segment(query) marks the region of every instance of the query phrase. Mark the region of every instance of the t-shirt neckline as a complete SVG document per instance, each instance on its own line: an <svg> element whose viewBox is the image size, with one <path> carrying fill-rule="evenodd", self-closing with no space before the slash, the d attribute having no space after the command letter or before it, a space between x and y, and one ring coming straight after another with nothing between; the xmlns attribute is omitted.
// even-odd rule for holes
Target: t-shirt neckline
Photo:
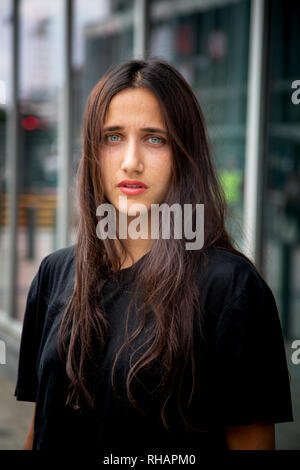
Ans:
<svg viewBox="0 0 300 470"><path fill-rule="evenodd" d="M119 278L119 282L121 282L121 283L129 281L132 277L134 273L136 270L147 256L149 253L149 251L148 251L134 263L130 266L119 271L118 271L117 275Z"/></svg>

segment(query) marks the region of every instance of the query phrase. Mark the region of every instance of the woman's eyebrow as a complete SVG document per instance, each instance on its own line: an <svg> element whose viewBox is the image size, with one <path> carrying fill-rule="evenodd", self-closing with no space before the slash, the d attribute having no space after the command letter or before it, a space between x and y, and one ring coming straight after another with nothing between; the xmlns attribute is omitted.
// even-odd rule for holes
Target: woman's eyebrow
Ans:
<svg viewBox="0 0 300 470"><path fill-rule="evenodd" d="M142 131L153 132L157 132L165 134L168 134L168 132L163 130L159 128L149 127L144 127L146 128L141 128L138 130ZM106 131L109 131L124 130L124 127L120 126L108 126L110 127L106 127L102 130Z"/></svg>

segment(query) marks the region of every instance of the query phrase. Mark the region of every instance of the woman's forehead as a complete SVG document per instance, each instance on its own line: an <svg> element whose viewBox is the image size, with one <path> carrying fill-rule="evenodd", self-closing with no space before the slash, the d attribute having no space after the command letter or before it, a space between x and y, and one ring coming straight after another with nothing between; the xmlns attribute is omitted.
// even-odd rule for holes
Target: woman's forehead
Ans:
<svg viewBox="0 0 300 470"><path fill-rule="evenodd" d="M129 122L134 124L134 122L142 128L159 128L164 129L163 119L159 103L154 94L143 89L126 89L114 96L109 104L104 123L105 127L119 127L126 128Z"/></svg>
<svg viewBox="0 0 300 470"><path fill-rule="evenodd" d="M152 106L159 106L159 103L154 93L147 89L141 88L132 89L131 87L127 89L123 90L118 93L114 95L110 102L109 106L110 108L118 106L127 105L132 103L136 106L144 107L145 105Z"/></svg>

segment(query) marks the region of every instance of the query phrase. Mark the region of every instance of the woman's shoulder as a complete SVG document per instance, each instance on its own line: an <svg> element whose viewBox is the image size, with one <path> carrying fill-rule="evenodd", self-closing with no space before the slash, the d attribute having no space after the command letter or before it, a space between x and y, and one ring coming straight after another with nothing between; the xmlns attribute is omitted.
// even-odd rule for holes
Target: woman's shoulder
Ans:
<svg viewBox="0 0 300 470"><path fill-rule="evenodd" d="M233 252L228 249L212 246L207 249L206 253L210 261L213 263L214 267L218 267L220 269L226 269L226 271L230 269L234 270L239 269L243 270L244 269L254 268L254 263L243 254L237 250Z"/></svg>
<svg viewBox="0 0 300 470"><path fill-rule="evenodd" d="M67 281L69 277L73 274L74 267L75 244L67 247L58 249L52 252L43 258L40 264L39 270L39 274L43 282L50 283L56 283L62 281Z"/></svg>
<svg viewBox="0 0 300 470"><path fill-rule="evenodd" d="M240 254L218 248L208 249L208 261L203 288L206 292L205 307L208 314L209 354L211 365L212 394L214 398L214 408L213 413L217 420L227 425L241 425L252 424L254 420L277 423L287 421L293 421L293 415L288 372L284 343L279 314L273 293L255 265Z"/></svg>
<svg viewBox="0 0 300 470"><path fill-rule="evenodd" d="M270 288L264 278L255 265L255 264L241 254L226 249L215 247L207 249L207 262L204 274L202 277L202 289L203 295L208 304L215 310L223 310L242 297L254 297L263 299L266 296L273 296Z"/></svg>
<svg viewBox="0 0 300 470"><path fill-rule="evenodd" d="M75 245L72 245L67 247L58 249L45 256L42 260L41 265L46 267L49 268L61 267L66 263L73 262L74 258L75 250Z"/></svg>
<svg viewBox="0 0 300 470"><path fill-rule="evenodd" d="M259 271L254 262L241 253L239 252L233 252L227 249L216 247L211 247L206 252L208 262L206 268L207 275L212 276L216 281L218 277L222 281L235 283L238 289L238 286L242 287L243 281L247 281L249 277L255 279L259 282L264 281L262 275Z"/></svg>

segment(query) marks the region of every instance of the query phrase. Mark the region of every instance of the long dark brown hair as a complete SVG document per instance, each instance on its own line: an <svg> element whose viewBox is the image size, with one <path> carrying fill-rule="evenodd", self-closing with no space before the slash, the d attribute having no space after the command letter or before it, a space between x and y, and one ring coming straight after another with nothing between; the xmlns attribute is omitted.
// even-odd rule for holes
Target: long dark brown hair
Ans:
<svg viewBox="0 0 300 470"><path fill-rule="evenodd" d="M85 405L94 408L95 396L93 386L109 334L109 319L102 310L99 301L104 284L113 274L120 272L121 262L113 239L98 239L95 229L100 218L96 216L96 208L106 201L101 180L101 153L102 131L109 105L113 97L123 89L143 87L153 92L158 100L168 133L173 157L172 181L165 201L170 207L173 203L186 204L204 204L205 215L204 234L204 246L199 250L185 250L186 238L174 239L172 229L170 239L159 238L153 241L150 250L140 264L135 281L135 292L132 301L138 297L143 300L138 310L143 311L137 329L127 337L126 341L116 355L111 378L114 385L114 370L121 352L144 332L150 310L154 319L147 331L144 343L137 349L142 351L135 362L130 366L126 382L127 397L133 405L142 410L144 404L138 403L131 389L132 382L152 364L158 363L160 379L157 390L161 392L160 414L164 427L170 431L167 415L168 402L175 397L181 422L189 429L186 412L191 402L195 386L195 327L205 343L203 316L200 307L200 290L195 275L200 266L205 267L209 247L219 247L240 255L252 262L236 248L225 227L227 208L224 196L212 158L212 151L206 131L204 117L193 91L182 75L172 66L160 58L152 57L147 60L129 60L110 70L96 85L89 96L84 118L84 135L83 152L78 171L79 224L75 252L75 279L73 292L66 308L59 330L58 345L60 357L65 361L69 387L66 403L78 409ZM186 398L181 397L183 383L189 392ZM188 385L185 372L190 370ZM123 245L121 253L127 253Z"/></svg>

